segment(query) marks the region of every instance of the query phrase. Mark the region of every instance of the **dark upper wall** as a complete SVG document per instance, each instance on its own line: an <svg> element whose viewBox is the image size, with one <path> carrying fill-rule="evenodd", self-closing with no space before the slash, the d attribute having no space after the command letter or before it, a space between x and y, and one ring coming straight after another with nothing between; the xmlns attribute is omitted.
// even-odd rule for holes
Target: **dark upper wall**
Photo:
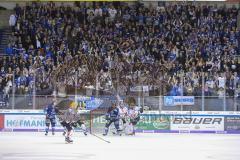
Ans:
<svg viewBox="0 0 240 160"><path fill-rule="evenodd" d="M227 7L232 7L232 5L235 5L240 6L240 0L226 0L229 2L220 2L218 1L220 0L215 0L216 1L214 2L211 2L204 0L204 2L194 2L198 5L216 5L221 6L225 5ZM32 3L30 2L34 0L24 0L24 2L20 0L15 0L14 2L10 2L7 0L1 0L0 5L1 6L7 9L12 10L16 5L17 2L20 6L23 6L27 4L25 3ZM158 6L158 1L150 0L138 0L143 3L147 6ZM63 2L65 6L66 5L74 6L74 2ZM182 3L180 2L166 2L166 4L171 3L175 4L176 3ZM63 3L61 2L54 2L58 5L60 5ZM130 5L134 3L135 2L126 2ZM90 4L93 2L88 2L86 3ZM48 3L46 2L41 2L44 3ZM55 0L51 0L53 1Z"/></svg>

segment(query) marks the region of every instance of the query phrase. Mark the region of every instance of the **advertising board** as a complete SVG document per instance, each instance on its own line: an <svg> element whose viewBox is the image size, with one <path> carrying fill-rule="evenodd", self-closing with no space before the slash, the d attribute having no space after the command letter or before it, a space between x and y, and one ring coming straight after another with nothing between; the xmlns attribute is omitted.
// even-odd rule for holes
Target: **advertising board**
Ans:
<svg viewBox="0 0 240 160"><path fill-rule="evenodd" d="M30 115L32 114L23 115L25 114L6 114L4 118L4 129L21 129L25 130L32 129L37 129L44 130L45 128L45 115L40 115L36 114ZM56 129L62 129L61 125L57 122Z"/></svg>
<svg viewBox="0 0 240 160"><path fill-rule="evenodd" d="M186 105L194 105L194 96L164 96L164 105L167 106L171 106Z"/></svg>
<svg viewBox="0 0 240 160"><path fill-rule="evenodd" d="M206 131L224 131L224 117L220 116L194 116L188 117L180 116L176 116L171 118L171 130L188 130L195 131L193 130Z"/></svg>
<svg viewBox="0 0 240 160"><path fill-rule="evenodd" d="M225 125L224 130L227 131L240 131L240 116L226 116L225 118L224 127Z"/></svg>

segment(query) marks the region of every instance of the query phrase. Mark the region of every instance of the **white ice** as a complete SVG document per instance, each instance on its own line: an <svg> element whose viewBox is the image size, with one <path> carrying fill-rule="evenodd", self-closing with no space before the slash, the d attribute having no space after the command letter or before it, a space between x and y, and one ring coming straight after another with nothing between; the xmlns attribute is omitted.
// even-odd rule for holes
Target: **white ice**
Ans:
<svg viewBox="0 0 240 160"><path fill-rule="evenodd" d="M11 132L0 132L0 160L77 160L240 160L240 135L209 134L154 134L150 133L140 134L139 133L135 136L108 136L104 138L112 142L111 143L107 143L100 140L93 136L89 135L86 137L81 133L74 133L73 137L74 143L72 144L65 144L63 136L59 132L54 136L50 135L45 137L43 132L33 133Z"/></svg>

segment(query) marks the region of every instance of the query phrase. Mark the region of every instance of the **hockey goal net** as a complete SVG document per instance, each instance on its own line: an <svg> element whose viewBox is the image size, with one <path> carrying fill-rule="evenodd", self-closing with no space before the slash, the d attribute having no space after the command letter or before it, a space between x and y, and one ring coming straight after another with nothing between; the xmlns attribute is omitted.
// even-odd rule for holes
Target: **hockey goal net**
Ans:
<svg viewBox="0 0 240 160"><path fill-rule="evenodd" d="M98 110L94 110L90 111L89 128L90 133L99 134L103 133L103 132L105 125L106 121L105 119L105 115L107 111L106 109L96 109Z"/></svg>

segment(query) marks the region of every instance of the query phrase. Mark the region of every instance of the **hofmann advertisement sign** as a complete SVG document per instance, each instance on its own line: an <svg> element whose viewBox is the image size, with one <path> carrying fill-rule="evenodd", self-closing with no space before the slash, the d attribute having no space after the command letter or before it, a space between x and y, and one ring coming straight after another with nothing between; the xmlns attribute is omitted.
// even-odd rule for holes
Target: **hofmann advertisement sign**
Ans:
<svg viewBox="0 0 240 160"><path fill-rule="evenodd" d="M45 115L38 115L36 114L32 115L26 114L28 115L14 115L8 114L10 115L5 115L4 119L4 129L21 129L25 130L30 129L35 129L44 130L45 128ZM58 121L57 122L56 129L62 129L62 128Z"/></svg>
<svg viewBox="0 0 240 160"><path fill-rule="evenodd" d="M194 105L194 96L164 96L164 105L167 106L172 106L187 105Z"/></svg>

